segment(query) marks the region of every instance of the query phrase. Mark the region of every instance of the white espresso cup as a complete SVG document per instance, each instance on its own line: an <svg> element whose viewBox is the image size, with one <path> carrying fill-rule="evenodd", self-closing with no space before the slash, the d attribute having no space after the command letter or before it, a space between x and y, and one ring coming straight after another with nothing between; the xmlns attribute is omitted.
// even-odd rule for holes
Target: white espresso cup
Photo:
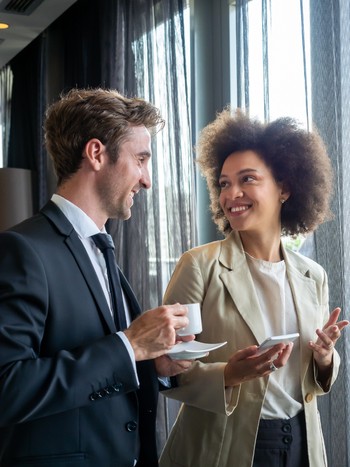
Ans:
<svg viewBox="0 0 350 467"><path fill-rule="evenodd" d="M189 320L189 324L185 327L177 331L177 335L182 336L186 336L192 334L198 334L202 332L202 324L200 304L198 303L184 304L187 308L188 312L187 316Z"/></svg>

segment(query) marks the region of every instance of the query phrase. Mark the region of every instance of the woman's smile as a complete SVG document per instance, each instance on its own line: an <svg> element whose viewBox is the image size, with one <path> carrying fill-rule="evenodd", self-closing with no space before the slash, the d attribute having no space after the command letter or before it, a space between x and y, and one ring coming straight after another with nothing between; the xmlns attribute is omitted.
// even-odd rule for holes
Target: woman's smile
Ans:
<svg viewBox="0 0 350 467"><path fill-rule="evenodd" d="M256 152L250 150L236 152L227 157L223 165L219 181L221 189L220 194L220 204L229 222L232 229L242 232L247 232L251 231L264 233L271 230L280 232L280 225L281 197L282 189L279 183L277 183L270 169Z"/></svg>

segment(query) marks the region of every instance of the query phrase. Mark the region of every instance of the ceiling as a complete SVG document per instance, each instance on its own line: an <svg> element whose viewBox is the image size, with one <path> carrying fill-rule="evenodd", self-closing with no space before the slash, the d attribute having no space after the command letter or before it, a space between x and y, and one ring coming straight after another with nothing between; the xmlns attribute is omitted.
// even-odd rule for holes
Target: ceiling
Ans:
<svg viewBox="0 0 350 467"><path fill-rule="evenodd" d="M77 1L75 0L0 0L0 23L7 23L10 27L7 29L0 29L0 69L4 66L19 52L24 48L44 30L67 9Z"/></svg>

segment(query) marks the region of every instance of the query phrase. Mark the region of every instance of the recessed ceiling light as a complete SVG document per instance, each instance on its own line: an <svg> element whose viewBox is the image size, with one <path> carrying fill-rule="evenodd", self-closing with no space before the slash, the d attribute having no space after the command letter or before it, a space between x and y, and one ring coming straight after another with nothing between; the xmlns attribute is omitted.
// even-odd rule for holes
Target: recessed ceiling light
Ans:
<svg viewBox="0 0 350 467"><path fill-rule="evenodd" d="M4 23L0 22L0 29L5 29L9 28L9 25L6 23Z"/></svg>

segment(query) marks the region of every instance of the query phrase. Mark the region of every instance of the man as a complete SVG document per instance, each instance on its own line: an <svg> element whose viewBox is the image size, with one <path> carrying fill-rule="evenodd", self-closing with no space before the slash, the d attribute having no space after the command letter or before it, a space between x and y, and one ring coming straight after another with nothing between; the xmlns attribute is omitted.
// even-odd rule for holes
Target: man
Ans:
<svg viewBox="0 0 350 467"><path fill-rule="evenodd" d="M48 108L45 125L46 147L53 160L58 179L57 192L38 215L0 234L0 466L5 467L17 466L56 467L71 466L107 467L158 466L155 438L155 426L158 385L157 376L171 376L186 369L191 362L173 362L165 354L176 342L176 331L188 323L186 307L180 305L162 306L140 315L139 306L124 276L120 274L123 292L124 314L129 325L126 329L118 329L115 324L112 291L108 286L107 264L102 253L92 237L104 231L107 218L129 219L134 197L142 188L148 189L151 185L148 169L151 134L164 125L157 108L141 99L129 99L112 90L95 89L83 90L74 89Z"/></svg>

